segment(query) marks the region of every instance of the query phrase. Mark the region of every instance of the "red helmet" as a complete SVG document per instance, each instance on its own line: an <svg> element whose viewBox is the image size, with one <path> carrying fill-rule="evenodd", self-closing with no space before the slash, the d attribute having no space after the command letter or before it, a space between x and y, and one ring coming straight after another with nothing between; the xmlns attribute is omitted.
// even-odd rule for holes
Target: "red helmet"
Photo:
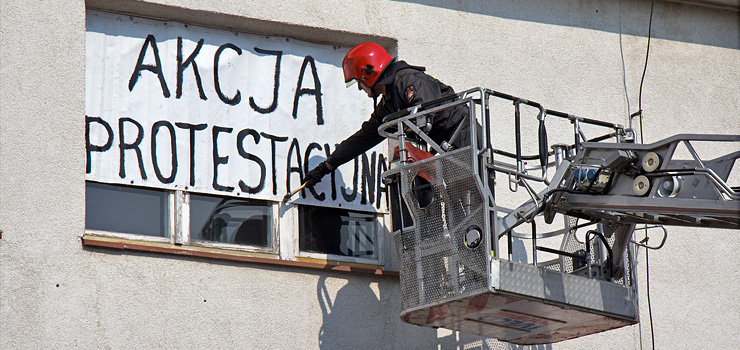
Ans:
<svg viewBox="0 0 740 350"><path fill-rule="evenodd" d="M342 65L345 81L348 85L355 81L360 81L369 87L374 87L380 75L386 67L393 59L384 48L377 44L368 42L357 45L348 51L343 60Z"/></svg>

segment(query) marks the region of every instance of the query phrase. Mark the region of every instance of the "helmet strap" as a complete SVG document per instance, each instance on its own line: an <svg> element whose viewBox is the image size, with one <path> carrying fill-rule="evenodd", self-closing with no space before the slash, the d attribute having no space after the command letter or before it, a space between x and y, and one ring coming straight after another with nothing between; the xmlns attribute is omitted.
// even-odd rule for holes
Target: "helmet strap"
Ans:
<svg viewBox="0 0 740 350"><path fill-rule="evenodd" d="M378 99L376 98L382 94L377 90L378 85L377 84L372 87L370 87L372 94L374 99Z"/></svg>

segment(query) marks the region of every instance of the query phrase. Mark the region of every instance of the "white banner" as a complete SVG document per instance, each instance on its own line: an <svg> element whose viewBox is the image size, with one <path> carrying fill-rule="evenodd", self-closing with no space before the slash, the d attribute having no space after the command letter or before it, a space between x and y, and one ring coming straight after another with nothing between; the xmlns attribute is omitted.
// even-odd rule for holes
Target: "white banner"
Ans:
<svg viewBox="0 0 740 350"><path fill-rule="evenodd" d="M325 159L338 143L356 131L372 112L372 102L363 92L345 87L341 66L342 58L349 48L311 43L285 38L260 36L169 22L164 22L88 10L87 19L86 91L86 122L87 180L279 201L290 191L300 186L304 174ZM386 211L385 189L379 175L387 166L385 142L353 161L345 164L315 187L316 195L306 190L296 202L367 211Z"/></svg>

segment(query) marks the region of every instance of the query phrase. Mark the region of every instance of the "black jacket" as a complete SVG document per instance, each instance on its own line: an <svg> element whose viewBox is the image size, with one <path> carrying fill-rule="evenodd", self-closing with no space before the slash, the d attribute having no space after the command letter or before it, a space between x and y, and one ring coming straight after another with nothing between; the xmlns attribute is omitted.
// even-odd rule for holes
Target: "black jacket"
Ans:
<svg viewBox="0 0 740 350"><path fill-rule="evenodd" d="M328 158L326 162L335 168L349 161L383 141L384 137L378 135L378 128L383 122L383 117L409 107L455 94L451 87L424 73L424 67L409 66L405 61L394 61L385 70L377 85L387 85L389 90L375 107L374 111L369 119L363 123L360 129L348 138L340 143ZM428 135L438 144L449 139L468 111L464 106L459 105L453 108L443 110L432 116L432 128ZM452 144L457 147L463 147L461 143L457 142Z"/></svg>

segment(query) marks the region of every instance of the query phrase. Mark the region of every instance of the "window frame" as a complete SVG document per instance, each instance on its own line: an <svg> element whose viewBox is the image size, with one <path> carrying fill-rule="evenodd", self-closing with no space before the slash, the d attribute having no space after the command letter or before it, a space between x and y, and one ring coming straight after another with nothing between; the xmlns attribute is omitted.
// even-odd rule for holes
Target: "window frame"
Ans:
<svg viewBox="0 0 740 350"><path fill-rule="evenodd" d="M98 181L85 179L85 202L87 207L87 183L93 183L130 188L135 188L145 190L160 191L166 193L167 197L167 207L165 211L166 231L165 229L166 236L164 237L149 235L104 230L92 229L87 228L87 217L85 220L85 233L98 236L133 240L149 242L166 243L173 243L174 232L176 221L173 215L173 210L175 203L173 191L133 185L114 184Z"/></svg>
<svg viewBox="0 0 740 350"><path fill-rule="evenodd" d="M175 233L174 242L176 244L231 250L238 250L279 255L279 231L278 227L279 221L276 203L269 201L263 201L269 209L271 221L271 228L268 233L268 239L271 239L272 245L268 247L264 247L251 245L216 242L201 240L190 240L190 218L190 196L192 192L180 190L175 190L175 198L174 203L176 215L176 220L175 224L177 228ZM221 197L239 198L243 197L223 196Z"/></svg>
<svg viewBox="0 0 740 350"><path fill-rule="evenodd" d="M364 212L353 210L349 210L351 211L364 213L375 216L374 223L375 229L377 234L376 239L375 248L377 252L377 258L356 257L332 254L315 252L300 250L300 223L296 222L296 230L295 237L298 243L296 246L297 252L297 258L322 261L342 261L352 263L368 265L374 265L381 266L384 259L383 252L385 237L387 236L384 231L385 221L388 214L384 212ZM300 215L297 207L296 214L298 220Z"/></svg>
<svg viewBox="0 0 740 350"><path fill-rule="evenodd" d="M88 183L102 183L107 185L164 191L167 195L167 207L165 220L167 221L166 237L164 237L84 228L85 236L109 238L146 243L165 244L185 250L189 247L212 249L226 252L230 251L246 253L254 253L260 256L268 256L280 261L295 261L305 263L324 265L344 265L377 270L395 272L386 268L384 252L388 243L389 235L388 228L389 213L385 212L363 212L374 216L373 224L377 233L375 247L377 254L377 258L355 257L305 251L301 250L299 243L300 237L299 204L286 204L272 201L258 200L267 206L271 217L271 227L268 233L273 245L269 247L263 247L251 245L194 240L190 239L190 194L201 194L184 190L174 190L151 188L133 185L117 184L110 184L98 181L85 179L86 188ZM225 198L245 198L237 196L214 196Z"/></svg>

